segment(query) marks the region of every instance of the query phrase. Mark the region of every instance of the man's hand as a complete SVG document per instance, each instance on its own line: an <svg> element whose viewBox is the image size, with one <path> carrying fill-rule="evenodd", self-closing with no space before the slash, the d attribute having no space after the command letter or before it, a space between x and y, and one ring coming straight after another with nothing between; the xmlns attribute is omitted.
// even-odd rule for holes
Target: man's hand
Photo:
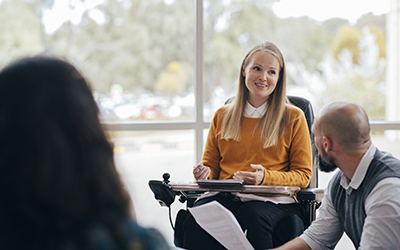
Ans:
<svg viewBox="0 0 400 250"><path fill-rule="evenodd" d="M243 180L245 184L250 185L260 185L262 182L264 178L264 168L262 165L258 164L250 164L251 167L256 170L255 172L243 171L238 171L234 173L233 179L239 179Z"/></svg>

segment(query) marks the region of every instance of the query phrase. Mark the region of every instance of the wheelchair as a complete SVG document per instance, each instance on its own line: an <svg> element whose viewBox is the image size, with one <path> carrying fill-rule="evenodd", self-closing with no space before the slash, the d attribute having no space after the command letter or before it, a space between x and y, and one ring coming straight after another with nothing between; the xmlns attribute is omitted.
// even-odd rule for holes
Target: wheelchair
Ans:
<svg viewBox="0 0 400 250"><path fill-rule="evenodd" d="M318 188L318 167L313 163L313 172L311 180L308 187L304 189L297 188L289 192L284 188L285 192L277 191L272 192L275 194L282 194L291 196L295 201L301 205L304 210L304 215L301 219L298 215L294 215L284 218L279 222L275 231L280 232L285 231L289 224L292 231L284 236L273 234L277 238L276 245L281 245L301 234L316 218L316 211L321 204L324 191L323 189ZM243 185L243 187L233 188L227 186L213 187L202 186L195 183L189 184L175 183L170 181L170 177L169 173L164 173L161 180L149 180L149 186L153 193L155 198L161 206L170 208L177 196L181 203L186 203L186 208L192 207L196 199L204 193L209 191L232 192L244 192L251 193L256 186L250 185ZM296 96L288 96L288 101L293 105L301 109L305 115L309 130L313 155L313 159L316 157L315 152L314 136L311 130L314 118L314 112L311 104L307 99ZM170 211L169 217L171 225L174 231L174 244L178 247L182 247L183 241L183 235L182 224L188 213L188 209L181 209L176 216L175 222L175 226L173 225ZM271 193L271 186L263 191L258 190L257 193ZM283 190L281 189L273 189L276 190Z"/></svg>

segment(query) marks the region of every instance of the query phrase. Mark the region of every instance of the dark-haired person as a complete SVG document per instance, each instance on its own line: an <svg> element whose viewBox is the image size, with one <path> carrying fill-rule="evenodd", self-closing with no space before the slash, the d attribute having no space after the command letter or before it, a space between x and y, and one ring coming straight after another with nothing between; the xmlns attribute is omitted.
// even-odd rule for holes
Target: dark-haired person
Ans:
<svg viewBox="0 0 400 250"><path fill-rule="evenodd" d="M304 113L299 109L287 102L286 91L286 72L284 58L278 47L274 44L268 41L255 46L245 55L238 73L238 91L233 101L217 110L211 123L201 163L193 171L194 176L197 180L204 179L243 179L245 184L254 185L297 186L307 187L312 174L312 162L310 136ZM216 200L230 210L236 217L243 230L247 232L247 238L255 249L266 249L286 242L287 238L280 241L274 235L275 229L282 218L295 214L302 215L302 207L289 197L271 197L249 194L223 193L212 193L195 202L195 206ZM184 231L183 247L190 249L225 249L222 245L204 231L196 222L190 214L183 225ZM285 236L291 239L290 234L285 232ZM288 226L289 230L294 229Z"/></svg>
<svg viewBox="0 0 400 250"><path fill-rule="evenodd" d="M344 101L336 101L324 107L316 118L312 129L315 135L315 142L319 158L319 166L321 170L327 172L340 168L329 183L324 196L317 220L300 236L277 249L281 250L294 249L334 249L344 232L349 236L355 248L364 250L369 249L400 249L400 160L385 152L378 150L371 141L370 134L370 126L366 112L357 104Z"/></svg>
<svg viewBox="0 0 400 250"><path fill-rule="evenodd" d="M119 250L126 249L170 249L159 232L154 229L146 229L139 226L132 220L130 199L122 184L114 164L113 149L106 137L98 118L98 110L89 85L80 72L71 64L63 60L51 57L35 56L17 60L0 71L0 249L53 249L64 250L85 249Z"/></svg>

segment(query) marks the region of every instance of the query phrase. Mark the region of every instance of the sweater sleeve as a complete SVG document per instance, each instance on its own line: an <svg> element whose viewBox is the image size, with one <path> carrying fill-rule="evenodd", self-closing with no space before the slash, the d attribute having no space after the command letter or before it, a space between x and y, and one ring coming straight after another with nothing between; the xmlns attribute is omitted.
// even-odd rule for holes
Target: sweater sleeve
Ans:
<svg viewBox="0 0 400 250"><path fill-rule="evenodd" d="M206 166L210 168L211 172L209 178L210 179L219 179L220 166L221 156L219 148L219 144L218 140L220 132L219 131L219 127L221 116L222 109L219 109L214 115L213 119L210 125L208 134L202 159L202 163Z"/></svg>
<svg viewBox="0 0 400 250"><path fill-rule="evenodd" d="M265 169L264 179L261 185L290 186L298 186L305 189L308 185L312 174L312 157L311 142L307 123L303 111L296 109L298 110L290 113L291 121L281 139L289 141L289 152L288 159L289 161L288 168L279 170L275 170Z"/></svg>

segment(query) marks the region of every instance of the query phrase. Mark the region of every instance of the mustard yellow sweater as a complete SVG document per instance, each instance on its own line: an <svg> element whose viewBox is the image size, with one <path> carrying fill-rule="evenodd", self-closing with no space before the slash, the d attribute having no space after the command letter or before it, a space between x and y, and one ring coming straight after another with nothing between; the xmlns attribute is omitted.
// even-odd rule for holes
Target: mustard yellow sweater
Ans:
<svg viewBox="0 0 400 250"><path fill-rule="evenodd" d="M211 123L202 160L203 164L211 169L210 179L233 179L233 174L237 171L255 171L249 164L261 164L265 169L264 179L260 185L289 186L298 186L304 188L308 186L312 173L312 158L310 137L305 117L302 111L294 106L288 105L287 107L290 120L289 125L284 133L275 146L264 149L263 143L254 131L259 119L244 117L241 129L240 141L228 140L221 140L220 137L224 112L227 106L222 107L217 110Z"/></svg>

